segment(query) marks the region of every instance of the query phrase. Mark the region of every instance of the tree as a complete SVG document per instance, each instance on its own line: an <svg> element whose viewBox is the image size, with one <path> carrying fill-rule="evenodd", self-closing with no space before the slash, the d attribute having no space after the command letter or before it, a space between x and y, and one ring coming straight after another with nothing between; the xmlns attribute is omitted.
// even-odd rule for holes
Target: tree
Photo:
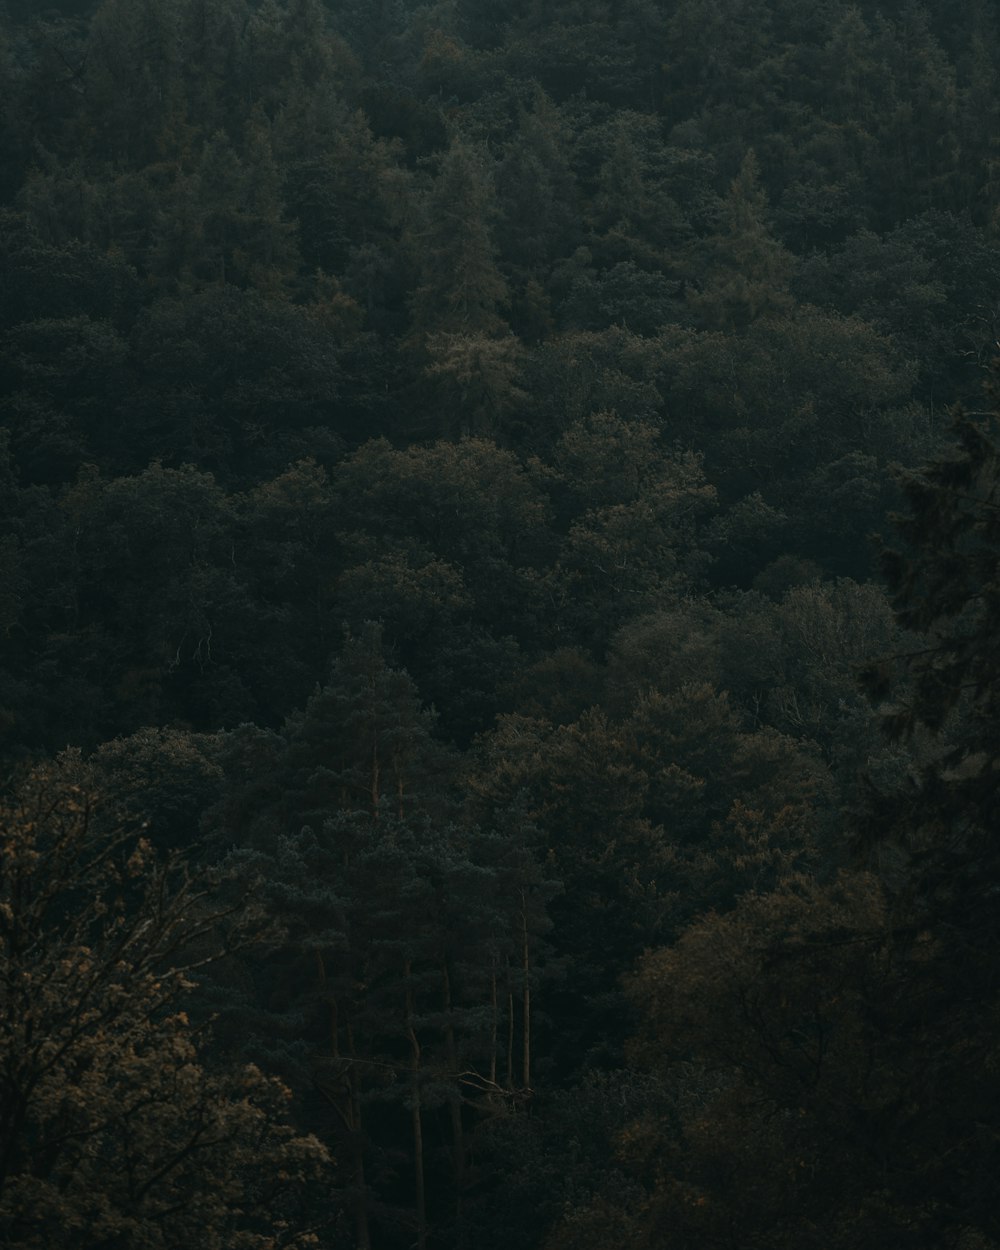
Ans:
<svg viewBox="0 0 1000 1250"><path fill-rule="evenodd" d="M446 433L458 432L505 441L505 428L509 415L527 400L527 392L518 385L520 378L519 365L522 354L518 341L512 334L502 338L485 335L436 333L427 336L426 345L431 362L425 370L426 376L441 383L442 406L450 413L441 421Z"/></svg>
<svg viewBox="0 0 1000 1250"><path fill-rule="evenodd" d="M166 237L160 242L162 268L197 281L251 287L268 294L278 294L299 268L294 225L284 220L281 175L272 154L269 129L259 113L248 127L238 156L224 132L217 132L205 141L194 175L186 185L188 200L185 213L172 215L165 222Z"/></svg>
<svg viewBox="0 0 1000 1250"><path fill-rule="evenodd" d="M76 571L77 597L67 608L69 629L54 642L49 660L77 666L97 680L95 665L102 670L109 689L98 714L114 718L102 727L128 730L172 719L165 709L177 696L197 721L207 713L210 722L242 720L252 708L232 645L241 650L238 639L249 626L247 586L233 560L233 506L211 477L191 469L169 470L156 463L139 476L102 480L95 471L83 472L63 500L74 530L69 556Z"/></svg>
<svg viewBox="0 0 1000 1250"><path fill-rule="evenodd" d="M795 554L822 561L837 574L867 574L870 559L866 538L882 517L890 484L884 465L893 458L912 463L926 434L927 413L908 399L917 375L916 364L902 356L896 343L856 317L843 317L811 305L786 315L761 317L738 335L667 327L661 334L670 371L663 369L667 402L678 415L679 430L704 451L706 472L718 487L723 506L751 507L755 494L785 522L759 534L747 554L759 567L743 559L743 577L781 554ZM721 543L723 581L737 580L725 543Z"/></svg>
<svg viewBox="0 0 1000 1250"><path fill-rule="evenodd" d="M676 684L686 665L704 655L705 671L756 724L764 723L793 738L806 739L823 749L824 759L848 787L853 786L856 771L881 753L877 719L857 682L857 670L898 643L900 636L883 590L877 583L857 583L851 580L820 581L815 566L802 568L790 558L764 573L753 592L734 592L710 611L703 603L668 615L637 622L616 647L620 655L623 642L639 648L637 677L672 676ZM679 634L678 654L671 654L666 645L669 628ZM801 584L783 580L804 576Z"/></svg>
<svg viewBox="0 0 1000 1250"><path fill-rule="evenodd" d="M997 246L968 217L934 210L911 216L904 224L882 236L867 230L859 231L828 255L815 254L802 264L794 284L799 298L863 319L881 334L891 335L910 358L919 364L921 391L929 396L958 397L974 406L978 403L982 379L981 364L995 348L994 301L1000 256Z"/></svg>
<svg viewBox="0 0 1000 1250"><path fill-rule="evenodd" d="M859 846L882 871L893 903L897 954L911 1004L908 1027L925 1066L924 1084L938 1090L934 1105L915 1108L908 1132L919 1145L924 1189L935 1206L935 1224L943 1231L964 1221L995 1239L999 1232L985 1161L999 1148L995 1129L982 1125L974 1108L997 1096L995 1021L1000 1010L999 945L996 898L1000 885L1000 845L997 840L1000 709L997 626L1000 603L1000 454L994 418L981 423L958 414L952 446L921 467L898 477L907 510L895 518L905 547L884 552L883 563L897 620L913 639L911 646L868 668L865 678L889 736L908 743L912 758L906 774L889 782L872 777L859 829ZM934 1140L951 1143L946 1158L935 1152Z"/></svg>
<svg viewBox="0 0 1000 1250"><path fill-rule="evenodd" d="M635 1245L651 1247L669 1241L681 1250L733 1246L733 1228L749 1243L775 1250L810 1247L916 1246L921 1215L894 1186L914 1158L895 1131L907 1091L906 1069L893 1063L896 1038L889 1020L898 986L887 946L885 902L877 880L865 874L845 874L825 887L792 873L770 891L748 894L733 911L696 920L673 947L646 955L628 986L644 1023L629 1057L636 1066L656 1074L651 1111L638 1117L618 1138L618 1158L647 1188L646 1200L636 1203Z"/></svg>
<svg viewBox="0 0 1000 1250"><path fill-rule="evenodd" d="M493 173L485 153L467 140L456 136L442 157L439 172L425 196L420 221L412 241L420 278L413 300L413 333L421 340L430 333L495 335L506 328L499 311L508 303L507 285L496 264L496 253L492 235L492 219L496 212Z"/></svg>
<svg viewBox="0 0 1000 1250"><path fill-rule="evenodd" d="M273 476L308 454L328 456L341 446L334 427L339 374L338 349L325 325L302 307L229 285L215 285L195 294L159 299L138 320L131 340L137 372L133 389L124 406L133 438L127 440L128 469L143 467L151 458L202 465L245 484Z"/></svg>
<svg viewBox="0 0 1000 1250"><path fill-rule="evenodd" d="M609 634L626 619L682 595L699 582L705 559L699 551L699 520L714 508L715 491L703 478L700 460L692 454L671 454L664 446L658 428L650 422L624 419L614 412L596 412L568 427L556 448L555 462L571 517L557 564L547 581L575 642L581 641L603 651Z"/></svg>
<svg viewBox="0 0 1000 1250"><path fill-rule="evenodd" d="M918 771L899 813L876 837L891 836L907 848L921 909L945 927L991 986L995 982L988 961L1000 938L992 898L1000 878L1000 851L992 832L998 813L996 779L1000 704L997 681L997 624L1000 601L997 554L1000 549L1000 448L993 427L959 415L954 446L920 468L898 476L908 511L894 516L906 548L884 550L883 564L897 621L919 644L891 659L870 665L865 674L870 693L882 700L883 723L891 736L911 739L918 748Z"/></svg>
<svg viewBox="0 0 1000 1250"><path fill-rule="evenodd" d="M540 84L558 102L578 93L582 82L597 100L619 104L636 98L646 105L648 97L644 60L629 43L627 31L620 30L611 13L621 8L601 0L547 4L532 0L521 20L512 22L504 52L505 68L510 76Z"/></svg>
<svg viewBox="0 0 1000 1250"><path fill-rule="evenodd" d="M500 214L497 235L506 262L535 273L539 267L572 249L572 241L580 236L574 209L579 193L569 159L571 134L559 111L540 88L536 88L530 112L522 107L518 114L518 130L510 142L497 170L497 185Z"/></svg>
<svg viewBox="0 0 1000 1250"><path fill-rule="evenodd" d="M276 156L282 161L288 218L298 221L298 240L305 266L340 275L352 257L390 237L380 181L393 170L394 146L387 141L375 142L364 113L351 113L337 97L317 101L314 92L304 92L298 109L285 107L272 127L271 140Z"/></svg>
<svg viewBox="0 0 1000 1250"><path fill-rule="evenodd" d="M297 1135L283 1120L288 1091L252 1066L213 1068L203 1056L204 1044L187 1016L196 974L248 935L251 917L239 903L227 905L206 880L192 877L178 857L158 857L136 830L106 822L92 794L71 779L84 770L69 756L59 765L39 769L0 803L0 970L4 1007L0 1022L0 1233L4 1245L36 1250L125 1246L159 1250L195 1242L208 1248L260 1250L315 1243L303 1202L310 1184L329 1172L331 1158L316 1139Z"/></svg>
<svg viewBox="0 0 1000 1250"><path fill-rule="evenodd" d="M517 649L510 636L516 628L527 645L532 641L539 605L537 571L551 549L547 502L535 474L527 471L513 454L482 438L397 450L383 439L370 441L334 468L330 483L351 530L345 535L348 569L338 586L338 611L357 630L365 619L385 619L385 635L426 697L443 713L450 734L466 737L485 726L496 710L496 687Z"/></svg>
<svg viewBox="0 0 1000 1250"><path fill-rule="evenodd" d="M530 1097L532 994L538 981L539 936L547 926L544 907L550 893L518 826L485 831L460 824L452 774L457 762L432 736L434 714L422 708L407 673L389 667L382 653L380 629L369 622L359 637L349 638L327 684L276 736L245 726L228 742L229 793L207 819L217 845L236 839L233 865L265 879L268 905L283 927L285 940L253 970L256 994L227 1012L226 1034L276 1066L298 1095L299 1114L315 1131L334 1141L349 1177L347 1193L359 1248L401 1226L422 1245L431 1223L453 1223L461 1244L470 1138L480 1118L510 1112ZM384 1177L403 1158L411 1170L404 1197Z"/></svg>
<svg viewBox="0 0 1000 1250"><path fill-rule="evenodd" d="M12 374L18 389L4 399L0 412L4 423L16 433L16 450L26 471L37 481L64 479L92 449L107 443L107 418L120 398L123 366L128 348L108 322L82 317L33 320L9 330L0 365Z"/></svg>
<svg viewBox="0 0 1000 1250"><path fill-rule="evenodd" d="M788 312L792 302L788 288L793 262L792 256L772 235L769 230L767 197L761 185L757 158L752 150L745 156L722 207L720 232L710 239L707 266L698 268L707 275L703 287L690 296L690 303L698 320L708 328L739 330L760 317Z"/></svg>
<svg viewBox="0 0 1000 1250"><path fill-rule="evenodd" d="M526 385L529 396L526 446L549 459L556 441L573 423L596 414L612 412L625 421L655 422L660 418L664 398L658 386L658 374L664 363L664 346L659 340L644 338L618 325L598 331L571 331L549 338L534 354L525 369ZM589 283L589 253L584 248L563 264L555 286L571 294L573 287Z"/></svg>
<svg viewBox="0 0 1000 1250"><path fill-rule="evenodd" d="M656 116L622 109L602 125L589 128L580 136L579 144L588 162L598 166L587 208L588 243L601 264L633 262L654 274L672 271L675 256L689 239L692 229L675 196L678 168L683 162L682 154L664 144L661 129Z"/></svg>
<svg viewBox="0 0 1000 1250"><path fill-rule="evenodd" d="M223 735L203 735L173 728L146 728L132 735L104 742L87 759L87 772L102 800L102 813L113 812L120 825L141 826L156 851L165 853L182 849L194 860L198 857L201 813L218 800L223 784L223 772L218 759L223 743Z"/></svg>
<svg viewBox="0 0 1000 1250"><path fill-rule="evenodd" d="M184 106L181 49L181 6L161 0L142 0L137 4L120 0L104 0L90 21L83 77L86 121L93 130L88 137L106 157L137 168L156 159L160 139L183 114Z"/></svg>
<svg viewBox="0 0 1000 1250"><path fill-rule="evenodd" d="M873 164L873 204L885 225L901 223L916 210L957 208L961 202L962 146L959 137L959 107L955 68L931 28L929 12L913 0L905 5L895 22L880 16L874 24L874 49L881 62L884 93L875 128L881 158Z"/></svg>

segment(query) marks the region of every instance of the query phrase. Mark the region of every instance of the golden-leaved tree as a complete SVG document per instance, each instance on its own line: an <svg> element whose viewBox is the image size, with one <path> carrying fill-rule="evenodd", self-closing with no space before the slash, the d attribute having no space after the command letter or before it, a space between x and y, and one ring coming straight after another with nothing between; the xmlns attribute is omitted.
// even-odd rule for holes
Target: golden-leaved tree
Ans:
<svg viewBox="0 0 1000 1250"><path fill-rule="evenodd" d="M310 1213L311 1193L332 1164L320 1142L297 1134L285 1121L287 1090L254 1067L208 1064L201 1034L187 1016L195 974L253 931L246 904L224 905L206 880L192 877L178 859L157 857L147 841L103 814L91 795L71 779L83 770L73 759L37 771L0 808L0 1244L27 1249L156 1250L195 1244L207 1250L264 1250L316 1244L320 1222Z"/></svg>

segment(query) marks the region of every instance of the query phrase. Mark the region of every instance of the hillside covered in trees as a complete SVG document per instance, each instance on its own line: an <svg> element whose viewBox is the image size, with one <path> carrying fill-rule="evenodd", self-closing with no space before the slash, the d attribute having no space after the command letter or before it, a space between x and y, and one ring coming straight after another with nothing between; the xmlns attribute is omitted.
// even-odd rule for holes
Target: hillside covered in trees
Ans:
<svg viewBox="0 0 1000 1250"><path fill-rule="evenodd" d="M5 0L0 23L0 1244L31 1250L932 1250L999 1250L1000 1060L1000 443L989 380L1000 341L1000 16L990 1L546 0Z"/></svg>

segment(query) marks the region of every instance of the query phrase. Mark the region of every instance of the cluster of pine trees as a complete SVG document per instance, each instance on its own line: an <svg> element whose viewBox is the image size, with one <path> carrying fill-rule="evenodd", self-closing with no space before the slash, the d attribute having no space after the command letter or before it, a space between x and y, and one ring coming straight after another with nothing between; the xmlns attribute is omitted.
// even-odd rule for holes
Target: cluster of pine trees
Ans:
<svg viewBox="0 0 1000 1250"><path fill-rule="evenodd" d="M1000 335L1000 22L991 3L745 0L5 0L0 17L0 1243L29 1250L279 1250L896 1250L998 1250L1000 860L997 849L1000 453L983 388Z"/></svg>

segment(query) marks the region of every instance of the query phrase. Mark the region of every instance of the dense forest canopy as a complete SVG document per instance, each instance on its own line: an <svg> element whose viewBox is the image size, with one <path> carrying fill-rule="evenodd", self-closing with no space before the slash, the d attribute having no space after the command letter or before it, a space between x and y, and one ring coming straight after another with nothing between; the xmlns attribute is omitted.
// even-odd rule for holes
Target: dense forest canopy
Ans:
<svg viewBox="0 0 1000 1250"><path fill-rule="evenodd" d="M320 1246L320 1250L996 1250L1000 1009L997 845L1000 451L988 382L1000 341L1000 17L991 3L741 0L5 0L0 28L0 1242L33 1250Z"/></svg>

